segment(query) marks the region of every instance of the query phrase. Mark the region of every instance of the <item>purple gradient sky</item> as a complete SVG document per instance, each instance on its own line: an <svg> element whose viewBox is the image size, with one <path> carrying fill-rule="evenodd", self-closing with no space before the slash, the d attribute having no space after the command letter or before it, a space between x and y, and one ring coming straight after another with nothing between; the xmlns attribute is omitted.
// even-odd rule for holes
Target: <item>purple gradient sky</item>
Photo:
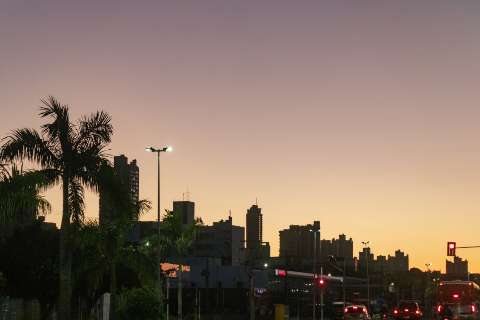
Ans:
<svg viewBox="0 0 480 320"><path fill-rule="evenodd" d="M36 116L41 99L51 93L70 105L75 116L102 108L112 114L116 131L110 152L138 159L141 169L141 197L155 199L155 159L143 151L146 145L173 144L176 152L163 157L162 207L169 207L188 187L199 213L207 223L226 217L230 208L235 222L244 226L244 214L257 196L264 211L264 239L271 242L273 254L278 254L278 229L321 219L324 238L343 232L355 239L357 252L361 241L370 239L374 253L389 254L399 247L411 254L412 264L423 268L426 261L443 270L446 240L456 240L462 244L478 244L480 177L480 0L332 1L60 1L4 0L0 2L0 137L17 127L38 127L41 122ZM55 208L48 220L59 221L61 204L58 189L47 193ZM470 259L474 271L480 271L480 250L460 254ZM93 218L98 216L97 197L88 195L88 215Z"/></svg>

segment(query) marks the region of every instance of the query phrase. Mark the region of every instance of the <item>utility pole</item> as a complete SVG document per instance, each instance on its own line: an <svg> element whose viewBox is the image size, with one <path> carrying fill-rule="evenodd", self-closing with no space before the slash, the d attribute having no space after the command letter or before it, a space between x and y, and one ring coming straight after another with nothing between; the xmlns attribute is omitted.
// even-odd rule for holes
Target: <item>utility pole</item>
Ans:
<svg viewBox="0 0 480 320"><path fill-rule="evenodd" d="M251 267L249 274L250 290L249 288L250 294L249 293L250 316L250 320L255 320L255 309L254 290L254 283L253 270Z"/></svg>
<svg viewBox="0 0 480 320"><path fill-rule="evenodd" d="M345 285L346 279L346 259L347 258L343 257L343 274L342 285L342 289L343 303L344 309L346 306L346 283Z"/></svg>
<svg viewBox="0 0 480 320"><path fill-rule="evenodd" d="M170 306L170 300L169 302L170 294L169 295L170 287L170 278L171 277L167 276L166 281L166 315L166 320L169 320Z"/></svg>

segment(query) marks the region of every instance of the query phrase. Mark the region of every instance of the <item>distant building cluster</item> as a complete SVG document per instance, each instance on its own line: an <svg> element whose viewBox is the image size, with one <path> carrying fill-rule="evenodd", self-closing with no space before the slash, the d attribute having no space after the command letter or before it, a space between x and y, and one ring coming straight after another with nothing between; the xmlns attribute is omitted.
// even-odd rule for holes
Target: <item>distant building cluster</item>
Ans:
<svg viewBox="0 0 480 320"><path fill-rule="evenodd" d="M468 269L468 260L463 260L462 258L455 256L453 260L453 262L446 260L446 275L452 278L452 279L459 278L463 278L468 277L469 272Z"/></svg>
<svg viewBox="0 0 480 320"><path fill-rule="evenodd" d="M363 249L363 251L359 253L359 263L360 267L364 269L368 264L372 272L381 273L392 273L405 272L409 270L409 256L400 250L396 250L394 256L388 255L389 256L378 255L375 260L374 256L371 252L369 247Z"/></svg>
<svg viewBox="0 0 480 320"><path fill-rule="evenodd" d="M409 270L409 256L400 250L396 250L394 254L386 256L382 255L375 256L367 245L358 255L358 259L354 254L354 242L344 234L332 239L322 239L320 221L314 221L310 224L302 225L291 225L287 228L279 231L279 257L271 257L270 243L263 240L263 216L262 209L255 203L246 210L245 221L245 227L234 225L231 215L226 219L215 222L211 225L203 225L199 227L190 255L198 260L202 258L215 259L220 265L227 266L262 265L267 263L278 266L302 270L311 270L314 263L321 265L334 263L348 270L363 272L368 268L370 272L382 274L405 272ZM135 202L139 200L139 168L135 159L130 162L125 155L114 156L114 174L130 191L131 200ZM173 202L172 212L178 215L184 225L192 224L196 219L194 202L182 200ZM130 237L131 242L140 242L148 236L155 234L157 226L155 221L138 221ZM468 275L468 261L455 257L453 262L446 261L446 273L452 277ZM99 204L99 219L102 224L115 214L109 204L112 200L100 189Z"/></svg>

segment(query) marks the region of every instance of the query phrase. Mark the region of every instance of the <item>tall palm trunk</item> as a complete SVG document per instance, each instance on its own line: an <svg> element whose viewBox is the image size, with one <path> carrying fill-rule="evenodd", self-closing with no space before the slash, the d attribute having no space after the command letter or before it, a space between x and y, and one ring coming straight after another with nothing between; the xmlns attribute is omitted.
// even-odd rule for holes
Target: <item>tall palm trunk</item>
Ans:
<svg viewBox="0 0 480 320"><path fill-rule="evenodd" d="M183 318L183 313L182 286L182 265L180 262L178 277L178 288L177 292L178 306L178 315L177 320L182 320Z"/></svg>
<svg viewBox="0 0 480 320"><path fill-rule="evenodd" d="M67 174L64 174L63 179L63 212L60 232L59 255L59 319L66 320L71 318L71 305L72 283L71 277L72 261L72 253L70 249L70 220L68 195L69 183L69 178Z"/></svg>

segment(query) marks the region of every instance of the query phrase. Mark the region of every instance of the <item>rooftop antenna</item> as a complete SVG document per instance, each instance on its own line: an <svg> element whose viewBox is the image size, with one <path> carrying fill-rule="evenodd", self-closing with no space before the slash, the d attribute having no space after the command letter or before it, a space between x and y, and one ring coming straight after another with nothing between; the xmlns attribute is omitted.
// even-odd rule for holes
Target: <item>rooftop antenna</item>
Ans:
<svg viewBox="0 0 480 320"><path fill-rule="evenodd" d="M229 218L230 220L232 215L231 214L231 209L229 209Z"/></svg>
<svg viewBox="0 0 480 320"><path fill-rule="evenodd" d="M258 205L258 198L256 196L255 203L257 207Z"/></svg>
<svg viewBox="0 0 480 320"><path fill-rule="evenodd" d="M186 197L188 198L185 200L190 201L190 195L189 188L187 185Z"/></svg>

